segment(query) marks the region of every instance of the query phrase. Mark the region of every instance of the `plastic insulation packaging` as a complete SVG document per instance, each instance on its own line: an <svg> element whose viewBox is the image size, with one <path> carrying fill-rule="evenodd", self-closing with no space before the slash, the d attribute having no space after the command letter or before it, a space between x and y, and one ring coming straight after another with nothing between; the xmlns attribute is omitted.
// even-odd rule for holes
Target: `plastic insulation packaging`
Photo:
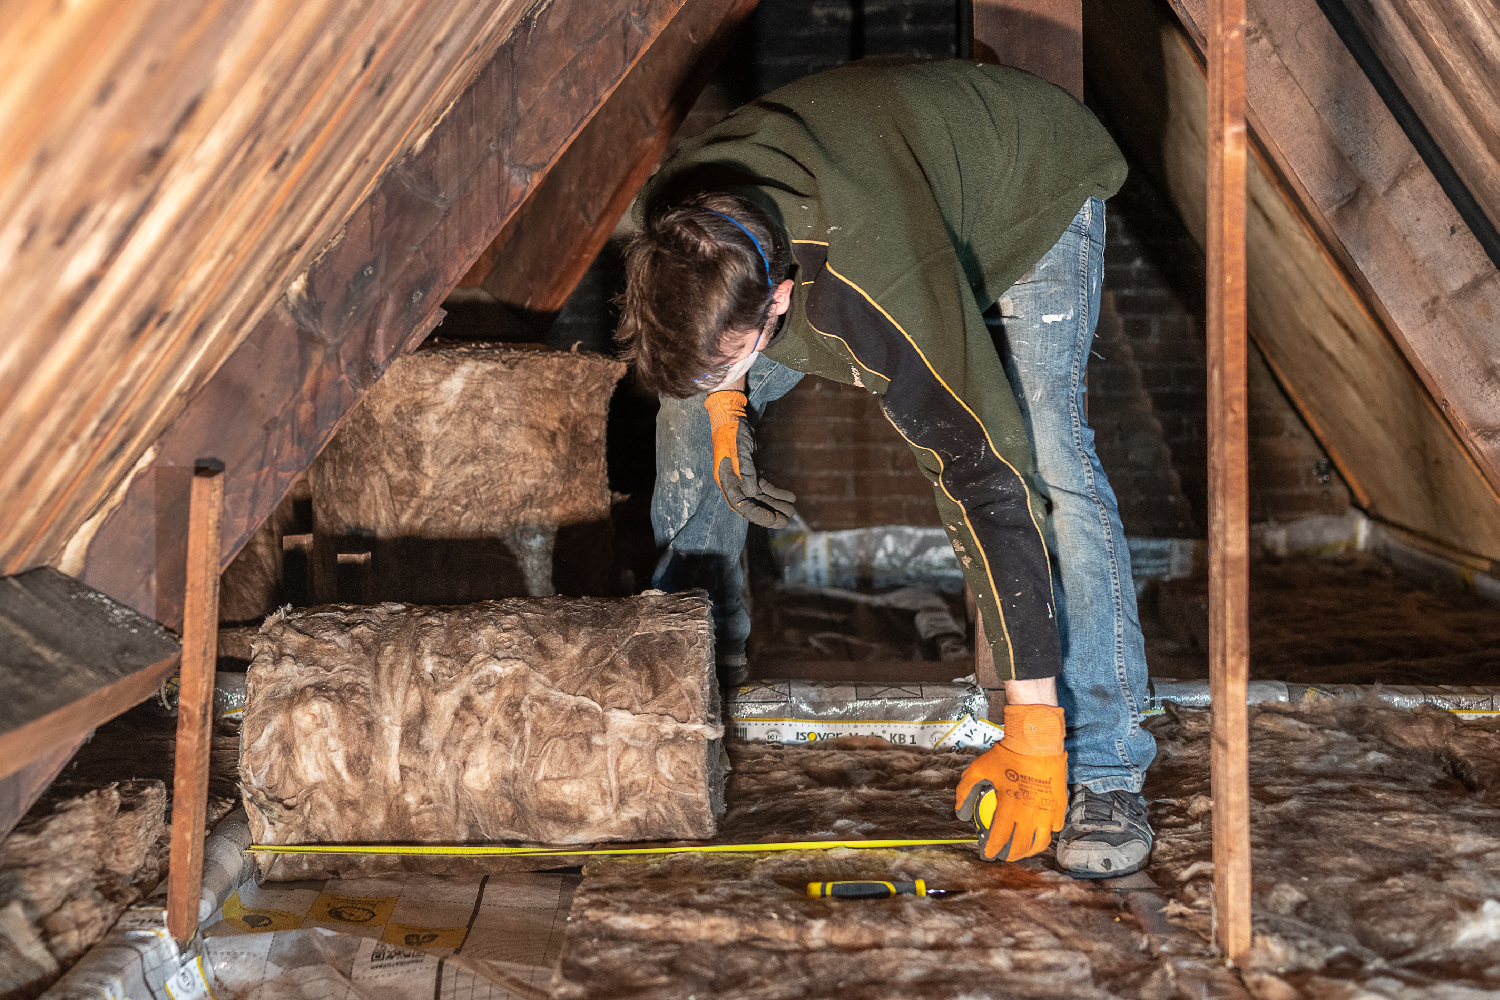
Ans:
<svg viewBox="0 0 1500 1000"><path fill-rule="evenodd" d="M228 719L242 720L247 699L247 676L244 672L216 671L213 698L213 712L216 720ZM159 706L167 715L175 715L178 708L180 675L174 673L164 681L158 695Z"/></svg>
<svg viewBox="0 0 1500 1000"><path fill-rule="evenodd" d="M1250 681L1247 690L1247 704L1274 702L1298 704L1337 703L1356 703L1372 697L1395 708L1412 709L1424 705L1468 715L1500 714L1500 687L1337 684L1301 684L1278 681ZM1210 685L1206 680L1180 680L1152 677L1149 682L1147 713L1161 712L1165 703L1171 702L1183 707L1206 708L1210 706Z"/></svg>
<svg viewBox="0 0 1500 1000"><path fill-rule="evenodd" d="M894 745L928 748L939 746L988 746L992 738L944 739L966 720L986 720L989 705L986 694L971 675L946 683L863 683L774 680L752 682L728 693L725 708L727 734L741 740L803 745L841 736L857 735L882 737ZM997 735L998 728L984 724Z"/></svg>

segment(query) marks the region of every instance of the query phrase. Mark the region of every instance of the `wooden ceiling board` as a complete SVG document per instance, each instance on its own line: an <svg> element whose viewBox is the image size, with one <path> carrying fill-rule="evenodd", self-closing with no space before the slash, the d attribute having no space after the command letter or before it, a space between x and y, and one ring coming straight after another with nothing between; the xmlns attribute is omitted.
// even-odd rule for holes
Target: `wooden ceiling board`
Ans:
<svg viewBox="0 0 1500 1000"><path fill-rule="evenodd" d="M1346 0L1346 6L1383 64L1494 225L1500 228L1500 9L1486 0L1399 0Z"/></svg>
<svg viewBox="0 0 1500 1000"><path fill-rule="evenodd" d="M1453 548L1482 556L1482 561L1500 560L1500 503L1375 313L1367 306L1275 170L1257 151L1249 163L1247 226L1250 330L1276 373L1362 505L1374 515ZM1179 28L1157 20L1150 2L1089 0L1088 65L1096 96L1132 159L1166 186L1188 227L1200 241L1204 238L1206 183L1206 81L1200 61Z"/></svg>
<svg viewBox="0 0 1500 1000"><path fill-rule="evenodd" d="M1367 512L1453 546L1500 560L1500 504L1374 315L1367 309L1263 158L1254 157L1247 178L1249 219L1247 238L1252 279L1247 292L1255 337L1273 369L1290 389ZM1201 199L1204 108L1197 105L1203 92L1203 76L1185 39L1174 33L1169 57L1174 121L1181 139L1171 163L1172 187L1181 206ZM1185 216L1201 240L1201 205L1193 203Z"/></svg>
<svg viewBox="0 0 1500 1000"><path fill-rule="evenodd" d="M530 0L311 0L111 0L63 5L35 1L14 5L0 28L0 56L14 73L0 90L0 178L0 322L9 334L0 348L0 505L9 515L0 526L0 573L48 562L342 224L394 161L415 145L524 14Z"/></svg>
<svg viewBox="0 0 1500 1000"><path fill-rule="evenodd" d="M1500 323L1500 276L1313 0L1251 0L1247 41L1247 82L1250 124L1277 170L1360 295L1401 350L1493 490L1500 487ZM1172 0L1174 9L1201 51L1206 12L1204 0Z"/></svg>

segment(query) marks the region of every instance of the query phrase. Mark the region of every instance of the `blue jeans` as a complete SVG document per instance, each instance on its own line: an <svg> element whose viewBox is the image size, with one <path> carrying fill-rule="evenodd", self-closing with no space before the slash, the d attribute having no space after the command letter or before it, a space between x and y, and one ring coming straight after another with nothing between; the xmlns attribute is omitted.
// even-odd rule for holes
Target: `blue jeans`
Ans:
<svg viewBox="0 0 1500 1000"><path fill-rule="evenodd" d="M663 553L653 574L652 586L670 593L697 587L706 588L713 602L717 655L743 655L751 624L743 599L744 579L740 560L749 523L729 507L713 478L713 450L709 420L702 395L683 400L662 396L657 421L657 472L651 512L656 545ZM767 405L790 391L804 375L760 355L747 373L747 414L753 423L760 420Z"/></svg>
<svg viewBox="0 0 1500 1000"><path fill-rule="evenodd" d="M1084 418L1084 374L1095 330L1103 277L1104 204L1091 198L1056 245L1002 297L991 330L1030 435L1037 468L1035 487L1050 503L1044 532L1051 557L1064 661L1058 692L1068 720L1069 781L1099 790L1139 790L1155 752L1154 739L1139 726L1146 697L1147 670L1125 538L1115 497L1092 446L1094 435ZM688 400L663 399L658 421L657 478L651 511L658 545L663 551L652 585L667 591L703 586L714 600L718 650L729 653L743 652L750 619L743 606L740 560L748 523L728 508L711 477L712 449L707 415L701 397ZM750 370L748 386L752 420L795 385L802 375L762 356Z"/></svg>

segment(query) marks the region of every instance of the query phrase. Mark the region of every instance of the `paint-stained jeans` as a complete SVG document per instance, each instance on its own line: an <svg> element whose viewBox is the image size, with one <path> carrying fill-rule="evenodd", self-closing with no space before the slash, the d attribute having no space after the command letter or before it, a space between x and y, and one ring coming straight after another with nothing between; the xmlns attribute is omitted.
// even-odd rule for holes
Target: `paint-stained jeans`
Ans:
<svg viewBox="0 0 1500 1000"><path fill-rule="evenodd" d="M1094 434L1084 417L1084 377L1096 327L1102 286L1105 227L1104 202L1090 198L1051 251L1006 293L986 317L1030 434L1037 470L1036 488L1050 502L1045 534L1051 556L1064 662L1058 690L1067 721L1070 782L1086 784L1097 791L1140 790L1146 769L1155 756L1154 738L1139 726L1147 692L1147 670L1126 542L1115 496L1094 450Z"/></svg>
<svg viewBox="0 0 1500 1000"><path fill-rule="evenodd" d="M1139 790L1155 751L1154 739L1140 727L1147 673L1127 549L1114 495L1095 453L1092 432L1084 418L1084 374L1093 339L1103 277L1104 204L1094 198L1085 205L1062 238L1023 279L1009 289L987 319L1030 432L1037 465L1037 488L1052 505L1045 533L1052 559L1064 663L1058 691L1067 715L1071 781L1099 790ZM720 653L743 652L750 619L743 606L740 558L748 523L730 509L711 478L712 448L707 414L701 397L687 400L663 399L657 426L657 483L651 511L658 545L663 551L652 585L667 591L703 586L714 600L717 642ZM788 392L802 376L762 356L749 372L749 414L757 420L767 404Z"/></svg>

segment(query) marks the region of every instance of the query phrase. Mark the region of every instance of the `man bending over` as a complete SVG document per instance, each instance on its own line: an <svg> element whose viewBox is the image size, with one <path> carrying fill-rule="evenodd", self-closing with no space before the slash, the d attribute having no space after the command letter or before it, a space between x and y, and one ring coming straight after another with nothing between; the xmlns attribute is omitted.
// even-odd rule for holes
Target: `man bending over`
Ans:
<svg viewBox="0 0 1500 1000"><path fill-rule="evenodd" d="M1042 852L1057 831L1059 867L1083 878L1126 874L1145 865L1153 841L1140 788L1156 747L1140 725L1147 672L1123 529L1083 411L1084 376L1103 282L1104 204L1126 177L1122 155L1091 113L1064 91L1016 69L958 61L893 67L855 65L803 79L753 102L687 144L656 174L638 201L641 231L626 251L627 284L619 336L643 386L661 394L653 523L663 554L652 581L664 591L704 586L712 597L722 680L742 681L750 619L741 602L740 556L749 522L784 527L796 497L763 481L756 466L752 430L765 408L808 372L874 392L934 488L935 501L980 612L976 656L991 655L1006 692L1005 738L967 768L957 791L957 812L978 825L983 856L1011 861Z"/></svg>

